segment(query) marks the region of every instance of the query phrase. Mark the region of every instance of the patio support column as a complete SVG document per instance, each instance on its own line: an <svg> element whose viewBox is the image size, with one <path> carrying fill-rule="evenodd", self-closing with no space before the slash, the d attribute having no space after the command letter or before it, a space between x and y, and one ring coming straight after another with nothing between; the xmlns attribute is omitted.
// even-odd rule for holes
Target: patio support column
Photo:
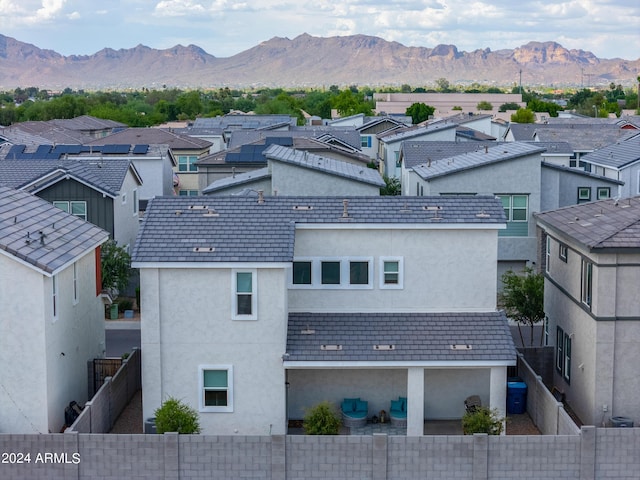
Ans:
<svg viewBox="0 0 640 480"><path fill-rule="evenodd" d="M490 370L490 392L489 405L490 409L497 409L498 413L500 417L506 418L507 378L507 367L492 367ZM506 435L506 425L503 425L503 430L502 435Z"/></svg>
<svg viewBox="0 0 640 480"><path fill-rule="evenodd" d="M424 368L420 367L408 367L407 390L407 436L424 436Z"/></svg>

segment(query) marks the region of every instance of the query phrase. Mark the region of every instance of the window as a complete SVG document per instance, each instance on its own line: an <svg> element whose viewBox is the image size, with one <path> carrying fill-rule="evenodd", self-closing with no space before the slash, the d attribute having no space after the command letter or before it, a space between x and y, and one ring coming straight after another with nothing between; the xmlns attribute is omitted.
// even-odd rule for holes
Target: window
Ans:
<svg viewBox="0 0 640 480"><path fill-rule="evenodd" d="M582 266L581 299L582 302L590 308L592 304L592 286L593 264L583 259L582 262Z"/></svg>
<svg viewBox="0 0 640 480"><path fill-rule="evenodd" d="M560 244L559 247L559 259L566 263L567 262L568 254L568 249L567 245L563 244Z"/></svg>
<svg viewBox="0 0 640 480"><path fill-rule="evenodd" d="M606 199L610 198L610 188L608 187L598 187L597 190L597 199L599 200Z"/></svg>
<svg viewBox="0 0 640 480"><path fill-rule="evenodd" d="M341 283L340 272L340 261L322 261L321 264L321 283L324 285L338 285Z"/></svg>
<svg viewBox="0 0 640 480"><path fill-rule="evenodd" d="M256 270L233 270L233 277L234 290L233 301L233 309L232 318L235 320L257 320L256 275Z"/></svg>
<svg viewBox="0 0 640 480"><path fill-rule="evenodd" d="M551 239L547 234L546 239L546 252L545 271L548 273L550 270L551 247Z"/></svg>
<svg viewBox="0 0 640 480"><path fill-rule="evenodd" d="M372 145L370 136L363 136L365 135L361 136L361 148L371 148Z"/></svg>
<svg viewBox="0 0 640 480"><path fill-rule="evenodd" d="M138 215L139 207L139 202L137 189L133 189L133 197L132 206L133 214L134 216Z"/></svg>
<svg viewBox="0 0 640 480"><path fill-rule="evenodd" d="M544 329L544 345L547 346L549 345L549 318L545 315L543 327Z"/></svg>
<svg viewBox="0 0 640 480"><path fill-rule="evenodd" d="M379 287L382 289L403 289L403 259L400 257L380 257L380 283Z"/></svg>
<svg viewBox="0 0 640 480"><path fill-rule="evenodd" d="M191 155L188 156L184 155L179 155L178 158L178 172L197 172L197 166L195 163L199 157Z"/></svg>
<svg viewBox="0 0 640 480"><path fill-rule="evenodd" d="M180 190L179 192L179 196L198 196L198 190L188 190L184 189L186 190Z"/></svg>
<svg viewBox="0 0 640 480"><path fill-rule="evenodd" d="M498 196L501 200L507 222L507 229L499 231L499 236L528 236L528 195L520 194L509 195L507 194L499 194Z"/></svg>
<svg viewBox="0 0 640 480"><path fill-rule="evenodd" d="M583 203L591 201L591 188L589 187L578 187L578 203Z"/></svg>
<svg viewBox="0 0 640 480"><path fill-rule="evenodd" d="M199 378L200 396L199 406L201 412L233 412L233 367L230 365L204 365L199 367Z"/></svg>
<svg viewBox="0 0 640 480"><path fill-rule="evenodd" d="M556 336L556 370L561 373L564 365L564 333L561 327L557 327Z"/></svg>
<svg viewBox="0 0 640 480"><path fill-rule="evenodd" d="M369 285L369 262L365 261L350 261L349 264L349 276L351 285Z"/></svg>
<svg viewBox="0 0 640 480"><path fill-rule="evenodd" d="M74 305L78 303L79 299L78 283L78 279L77 262L73 262L73 303Z"/></svg>
<svg viewBox="0 0 640 480"><path fill-rule="evenodd" d="M564 335L564 354L563 375L564 379L568 382L570 382L571 362L571 346L572 340L570 335L565 332Z"/></svg>
<svg viewBox="0 0 640 480"><path fill-rule="evenodd" d="M293 263L293 276L292 283L296 285L311 285L312 281L312 261L297 261Z"/></svg>
<svg viewBox="0 0 640 480"><path fill-rule="evenodd" d="M400 152L398 151L394 151L395 159L395 164L396 168L400 168L401 167L400 156Z"/></svg>
<svg viewBox="0 0 640 480"><path fill-rule="evenodd" d="M83 220L87 220L87 209L85 201L54 201L53 204L55 206L66 212L83 219Z"/></svg>
<svg viewBox="0 0 640 480"><path fill-rule="evenodd" d="M52 278L52 304L53 322L57 321L58 315L58 307L57 302L58 290L58 286L57 275L53 275Z"/></svg>

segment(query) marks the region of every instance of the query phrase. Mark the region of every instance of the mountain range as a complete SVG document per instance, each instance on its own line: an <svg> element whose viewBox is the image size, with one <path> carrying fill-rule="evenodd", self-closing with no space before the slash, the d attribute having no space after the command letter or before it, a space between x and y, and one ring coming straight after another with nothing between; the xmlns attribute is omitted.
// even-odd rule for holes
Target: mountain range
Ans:
<svg viewBox="0 0 640 480"><path fill-rule="evenodd" d="M319 37L303 34L293 39L275 37L231 57L218 58L193 45L159 50L140 45L130 49L103 49L92 55L63 55L0 34L0 90L34 87L56 91L67 88L88 90L141 88L158 89L166 87L186 89L201 88L320 87L355 85L375 87L408 85L427 87L444 77L452 85L467 85L474 84L504 86L558 86L635 85L640 71L640 60L600 59L591 52L566 48L555 42L530 42L518 48L492 51L488 48L465 52L452 45L439 45L433 48L411 47L366 35Z"/></svg>

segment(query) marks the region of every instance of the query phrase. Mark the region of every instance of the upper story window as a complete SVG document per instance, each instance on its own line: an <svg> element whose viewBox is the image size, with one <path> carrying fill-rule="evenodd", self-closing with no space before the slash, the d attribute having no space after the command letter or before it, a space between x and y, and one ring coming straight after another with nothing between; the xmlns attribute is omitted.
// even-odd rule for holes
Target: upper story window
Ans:
<svg viewBox="0 0 640 480"><path fill-rule="evenodd" d="M578 191L577 200L578 203L583 203L590 202L591 200L591 187L578 187Z"/></svg>
<svg viewBox="0 0 640 480"><path fill-rule="evenodd" d="M256 287L257 274L256 270L233 270L232 272L234 289L233 287L232 312L232 319L237 320L257 320L257 285Z"/></svg>
<svg viewBox="0 0 640 480"><path fill-rule="evenodd" d="M178 172L197 172L197 167L196 162L198 159L198 157L194 155L178 155Z"/></svg>
<svg viewBox="0 0 640 480"><path fill-rule="evenodd" d="M380 268L379 288L384 289L403 289L403 257L380 257Z"/></svg>
<svg viewBox="0 0 640 480"><path fill-rule="evenodd" d="M598 187L597 190L597 199L600 200L606 199L610 198L610 187Z"/></svg>
<svg viewBox="0 0 640 480"><path fill-rule="evenodd" d="M371 148L372 144L371 139L371 137L366 135L362 135L364 136L361 136L361 148Z"/></svg>
<svg viewBox="0 0 640 480"><path fill-rule="evenodd" d="M321 283L324 285L339 285L341 282L341 274L340 261L321 261Z"/></svg>
<svg viewBox="0 0 640 480"><path fill-rule="evenodd" d="M198 190L194 190L182 189L178 191L179 196L198 196Z"/></svg>
<svg viewBox="0 0 640 480"><path fill-rule="evenodd" d="M312 281L312 261L298 261L293 263L293 279L292 281L294 285L311 285Z"/></svg>
<svg viewBox="0 0 640 480"><path fill-rule="evenodd" d="M202 412L233 412L233 365L201 365L199 368L199 388L200 392L199 399L199 410Z"/></svg>
<svg viewBox="0 0 640 480"><path fill-rule="evenodd" d="M561 327L557 327L556 336L556 369L561 376L570 384L571 372L571 354L572 340L571 335L564 331Z"/></svg>
<svg viewBox="0 0 640 480"><path fill-rule="evenodd" d="M134 189L132 193L133 193L133 197L132 206L133 214L134 216L138 215L139 211L139 200L138 193L137 189Z"/></svg>
<svg viewBox="0 0 640 480"><path fill-rule="evenodd" d="M291 288L349 289L372 288L373 261L372 257L319 258L314 257L310 258L298 258L293 262L291 282Z"/></svg>
<svg viewBox="0 0 640 480"><path fill-rule="evenodd" d="M499 232L500 236L528 236L528 220L529 216L528 195L522 194L499 194L498 196L501 200L507 222L507 228Z"/></svg>
<svg viewBox="0 0 640 480"><path fill-rule="evenodd" d="M121 198L122 204L126 204L127 200L127 195L126 193L122 193Z"/></svg>
<svg viewBox="0 0 640 480"><path fill-rule="evenodd" d="M78 303L79 299L78 277L78 273L77 262L74 262L73 265L73 303L74 305Z"/></svg>
<svg viewBox="0 0 640 480"><path fill-rule="evenodd" d="M561 243L560 245L559 243L559 259L566 263L568 258L568 249L567 245Z"/></svg>
<svg viewBox="0 0 640 480"><path fill-rule="evenodd" d="M369 261L351 261L349 264L349 281L350 285L369 285Z"/></svg>
<svg viewBox="0 0 640 480"><path fill-rule="evenodd" d="M58 279L57 275L53 275L52 278L52 322L56 322L58 318Z"/></svg>
<svg viewBox="0 0 640 480"><path fill-rule="evenodd" d="M86 201L54 201L53 205L62 210L73 215L83 219L83 220L87 220L87 206Z"/></svg>
<svg viewBox="0 0 640 480"><path fill-rule="evenodd" d="M589 307L593 306L592 305L592 293L593 271L593 264L589 261L582 259L581 284L581 302Z"/></svg>
<svg viewBox="0 0 640 480"><path fill-rule="evenodd" d="M545 267L545 271L548 273L550 270L551 249L551 239L547 234L546 239L546 244Z"/></svg>

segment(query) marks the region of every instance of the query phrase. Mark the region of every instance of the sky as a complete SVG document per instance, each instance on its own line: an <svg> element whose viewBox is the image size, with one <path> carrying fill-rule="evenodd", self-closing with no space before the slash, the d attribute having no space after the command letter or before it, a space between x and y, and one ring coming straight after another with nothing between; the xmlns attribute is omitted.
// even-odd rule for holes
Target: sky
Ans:
<svg viewBox="0 0 640 480"><path fill-rule="evenodd" d="M493 50L517 48L531 41L555 41L566 48L590 51L600 58L619 58L635 60L640 58L640 0L634 0L380 0L93 0L0 0L0 34L66 55L91 55L104 48L127 49L141 44L156 49L166 49L178 45L197 45L215 57L229 57L275 37L294 38L304 33L319 37L344 36L359 34L375 36L405 45L432 48L440 44L454 44L461 52L489 48Z"/></svg>

